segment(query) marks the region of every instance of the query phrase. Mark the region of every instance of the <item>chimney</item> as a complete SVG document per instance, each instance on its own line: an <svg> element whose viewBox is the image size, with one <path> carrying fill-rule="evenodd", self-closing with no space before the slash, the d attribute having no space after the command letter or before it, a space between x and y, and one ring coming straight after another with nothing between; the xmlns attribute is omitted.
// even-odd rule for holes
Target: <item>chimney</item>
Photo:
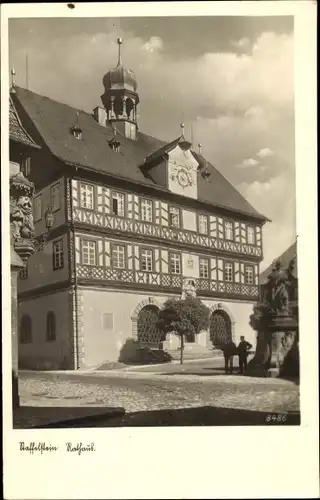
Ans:
<svg viewBox="0 0 320 500"><path fill-rule="evenodd" d="M95 119L100 125L105 127L106 126L107 114L105 109L101 107L97 106L93 111L93 115Z"/></svg>

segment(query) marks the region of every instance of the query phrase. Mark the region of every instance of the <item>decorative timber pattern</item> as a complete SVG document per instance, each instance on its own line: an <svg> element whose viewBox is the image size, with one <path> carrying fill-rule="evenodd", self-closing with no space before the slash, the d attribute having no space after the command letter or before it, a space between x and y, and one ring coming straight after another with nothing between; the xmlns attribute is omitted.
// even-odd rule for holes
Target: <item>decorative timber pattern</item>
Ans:
<svg viewBox="0 0 320 500"><path fill-rule="evenodd" d="M262 257L262 252L261 247L245 243L245 229L241 229L241 241L228 241L223 239L223 232L221 219L219 219L218 232L219 237L201 234L191 231L167 226L165 217L163 215L160 225L137 220L138 216L138 205L135 199L134 208L134 213L135 219L128 219L111 215L96 211L83 209L74 206L73 211L74 222L92 225L105 229L130 233L135 235L162 239L168 241L183 243L184 244L204 247L219 251L236 253L256 257ZM212 231L215 235L216 231L212 223ZM156 220L159 220L158 212L156 212Z"/></svg>
<svg viewBox="0 0 320 500"><path fill-rule="evenodd" d="M167 273L151 272L144 272L139 270L121 269L114 269L89 265L77 264L77 278L85 280L100 280L112 284L116 283L140 285L143 287L163 288L168 290L173 289L181 289L183 278L181 275L175 275ZM194 278L196 289L199 294L205 294L212 295L216 292L224 295L235 296L258 297L258 285L252 285L221 282L208 279L198 278Z"/></svg>

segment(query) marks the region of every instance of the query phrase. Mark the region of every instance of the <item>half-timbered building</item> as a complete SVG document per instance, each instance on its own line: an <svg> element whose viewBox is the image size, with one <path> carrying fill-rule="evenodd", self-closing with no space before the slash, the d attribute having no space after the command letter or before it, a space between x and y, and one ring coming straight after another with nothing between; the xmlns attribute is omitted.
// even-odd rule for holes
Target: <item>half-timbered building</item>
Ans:
<svg viewBox="0 0 320 500"><path fill-rule="evenodd" d="M185 280L192 280L198 296L211 308L210 328L196 337L186 337L187 349L197 355L207 352L227 338L237 339L243 334L254 343L254 334L248 323L253 304L258 298L259 264L263 257L262 240L262 227L266 219L253 208L222 174L203 156L200 146L196 148L185 138L183 124L177 138L166 143L138 130L137 109L139 102L136 79L133 72L124 68L119 54L118 65L103 77L104 92L101 98L103 106L97 106L90 114L16 86L12 98L24 126L42 149L33 153L27 177L37 186L34 201L34 220L38 238L45 232L45 211L49 205L54 215L54 224L44 249L31 257L19 283L19 299L20 321L26 314L30 319L32 333L20 348L21 366L68 368L90 367L119 359L127 346L145 345L174 352L179 343L173 334L163 339L156 326L157 312L167 298L181 296Z"/></svg>

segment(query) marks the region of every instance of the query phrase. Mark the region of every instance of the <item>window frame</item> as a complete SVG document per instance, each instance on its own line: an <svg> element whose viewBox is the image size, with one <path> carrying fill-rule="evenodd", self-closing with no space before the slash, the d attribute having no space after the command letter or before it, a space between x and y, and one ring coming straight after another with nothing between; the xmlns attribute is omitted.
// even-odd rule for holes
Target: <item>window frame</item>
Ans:
<svg viewBox="0 0 320 500"><path fill-rule="evenodd" d="M42 214L43 210L42 203L42 193L40 193L35 196L34 196L33 200L34 208L33 212L34 216L34 221L35 223L41 221L42 219ZM40 217L37 217L36 208L36 204L39 199L40 203Z"/></svg>
<svg viewBox="0 0 320 500"><path fill-rule="evenodd" d="M169 273L172 275L178 276L182 276L182 257L181 253L173 251L170 251L169 254ZM171 267L172 259L172 258L175 254L176 255L179 257L179 264L180 272L178 273L173 272Z"/></svg>
<svg viewBox="0 0 320 500"><path fill-rule="evenodd" d="M97 241L93 239L89 238L81 238L81 264L84 265L88 266L93 267L97 265ZM94 262L93 264L89 262L90 263L86 263L84 262L83 253L84 243L93 243L94 253ZM88 257L90 254L88 249L88 251Z"/></svg>
<svg viewBox="0 0 320 500"><path fill-rule="evenodd" d="M143 246L139 248L140 264L140 271L142 272L146 272L150 273L154 272L155 268L155 253L153 248ZM151 252L151 270L147 270L142 269L142 253L146 251L149 252Z"/></svg>
<svg viewBox="0 0 320 500"><path fill-rule="evenodd" d="M254 285L255 283L255 275L254 266L250 264L245 264L244 269L244 281L246 285ZM252 282L249 283L247 279L247 269L251 269L252 273Z"/></svg>
<svg viewBox="0 0 320 500"><path fill-rule="evenodd" d="M56 330L57 332L56 323L56 316L54 312L50 310L50 311L47 312L46 321L46 342L55 342L57 339ZM49 323L49 318L53 318L53 324L52 322L53 326L54 324L53 335L51 331L49 336L49 332L49 327L48 329Z"/></svg>
<svg viewBox="0 0 320 500"><path fill-rule="evenodd" d="M79 192L80 194L79 205L81 209L94 211L96 207L95 197L95 185L93 184L82 181L79 181ZM82 188L83 186L92 188L92 208L83 206L82 203Z"/></svg>
<svg viewBox="0 0 320 500"><path fill-rule="evenodd" d="M31 156L29 155L24 155L21 161L21 169L25 177L29 178L28 177L31 173Z"/></svg>
<svg viewBox="0 0 320 500"><path fill-rule="evenodd" d="M50 187L50 192L51 208L53 213L54 213L60 210L61 206L60 200L61 202L60 190L61 184L62 183L58 182L56 183ZM58 188L58 208L54 208L53 199L53 190L56 188Z"/></svg>
<svg viewBox="0 0 320 500"><path fill-rule="evenodd" d="M198 224L197 230L198 228L198 233L202 235L208 235L209 233L209 216L206 214L200 213L202 214L198 214L197 220ZM200 221L201 217L205 217L206 221L206 232L201 232L200 229Z"/></svg>
<svg viewBox="0 0 320 500"><path fill-rule="evenodd" d="M53 269L54 271L65 268L64 267L64 243L63 238L59 238L59 239L52 242L52 246L53 262ZM58 245L61 244L61 251L59 252L62 257L62 264L60 261L60 265L57 265L56 262L56 257L57 253L56 250L56 246Z"/></svg>
<svg viewBox="0 0 320 500"><path fill-rule="evenodd" d="M168 225L170 228L181 229L182 229L182 221L181 212L181 208L174 205L168 205ZM171 209L173 209L177 211L178 217L178 224L177 226L171 223L171 216L172 214L170 213Z"/></svg>
<svg viewBox="0 0 320 500"><path fill-rule="evenodd" d="M246 238L247 244L252 245L256 245L256 234L255 227L253 226L247 226L246 229ZM249 242L249 229L252 229L253 241L251 242Z"/></svg>
<svg viewBox="0 0 320 500"><path fill-rule="evenodd" d="M140 197L139 199L139 203L140 217L139 217L142 222L153 223L154 223L154 211L155 213L154 204L154 200L150 198L146 197ZM142 206L144 201L151 202L151 220L146 220L142 218Z"/></svg>
<svg viewBox="0 0 320 500"><path fill-rule="evenodd" d="M19 279L22 280L27 280L29 276L28 275L28 263L26 263L24 267L21 270L20 268L19 275Z"/></svg>
<svg viewBox="0 0 320 500"><path fill-rule="evenodd" d="M224 277L223 281L227 283L234 283L235 272L234 271L234 263L230 261L226 261L224 262L223 279ZM227 280L226 277L226 272L227 266L231 266L232 272L232 278L231 280Z"/></svg>
<svg viewBox="0 0 320 500"><path fill-rule="evenodd" d="M210 259L207 257L200 257L199 255L199 278L202 279L210 279ZM203 261L207 263L208 275L207 277L201 276L201 261Z"/></svg>
<svg viewBox="0 0 320 500"><path fill-rule="evenodd" d="M124 218L127 216L127 198L126 193L120 190L113 190L112 188L110 197L111 201L111 208L110 206L111 211L111 215ZM123 196L123 215L115 214L113 211L113 203L114 195L119 195Z"/></svg>
<svg viewBox="0 0 320 500"><path fill-rule="evenodd" d="M127 260L128 262L127 255L127 245L122 243L111 242L111 246L110 251L111 249L110 256L110 264L112 269L121 270L127 269L128 265ZM123 247L124 251L123 255L124 261L124 267L122 267L114 266L113 255L113 254L115 247Z"/></svg>
<svg viewBox="0 0 320 500"><path fill-rule="evenodd" d="M235 241L235 224L233 220L229 219L224 219L224 240L227 241ZM232 230L232 238L227 238L226 234L227 234L226 226L227 224L231 224Z"/></svg>
<svg viewBox="0 0 320 500"><path fill-rule="evenodd" d="M23 314L20 319L19 324L19 344L31 344L33 343L32 326L32 320L29 314ZM28 325L30 329L27 333L28 333L28 336L24 335L22 335L23 330L22 325L23 327L23 319L28 320Z"/></svg>

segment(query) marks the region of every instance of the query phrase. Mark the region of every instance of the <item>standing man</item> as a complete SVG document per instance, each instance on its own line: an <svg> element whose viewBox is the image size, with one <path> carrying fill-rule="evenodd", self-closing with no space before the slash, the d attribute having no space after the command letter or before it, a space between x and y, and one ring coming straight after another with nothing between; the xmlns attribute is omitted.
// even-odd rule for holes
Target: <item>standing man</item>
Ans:
<svg viewBox="0 0 320 500"><path fill-rule="evenodd" d="M247 358L249 354L249 352L252 347L250 343L246 341L244 336L240 336L240 342L237 349L239 358L239 362L240 374L244 374L247 369Z"/></svg>
<svg viewBox="0 0 320 500"><path fill-rule="evenodd" d="M228 374L232 374L233 370L233 358L237 353L237 348L234 342L230 340L225 344L223 345L222 349L224 357L225 365L225 373Z"/></svg>

